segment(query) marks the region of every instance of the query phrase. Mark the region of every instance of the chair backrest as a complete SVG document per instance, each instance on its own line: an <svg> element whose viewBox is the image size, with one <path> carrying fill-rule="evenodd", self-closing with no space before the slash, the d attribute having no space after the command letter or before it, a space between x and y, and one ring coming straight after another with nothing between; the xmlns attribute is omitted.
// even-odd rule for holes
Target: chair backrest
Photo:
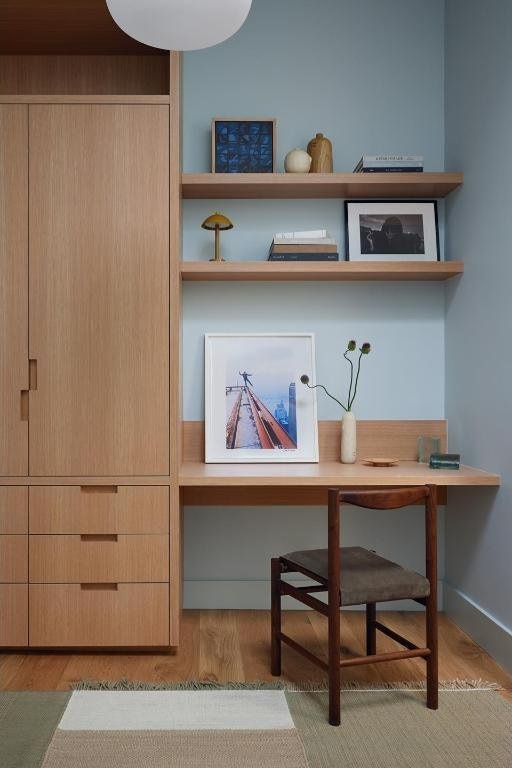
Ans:
<svg viewBox="0 0 512 768"><path fill-rule="evenodd" d="M338 491L340 504L342 502L361 507L372 509L394 509L414 504L419 501L424 501L429 494L429 486L419 486L419 487L392 489L383 489L367 491Z"/></svg>
<svg viewBox="0 0 512 768"><path fill-rule="evenodd" d="M426 577L430 580L431 594L435 592L437 585L437 490L435 485L425 485L408 488L394 488L374 490L346 491L333 488L328 490L328 565L329 603L333 604L339 599L340 591L340 507L342 503L346 503L364 508L385 510L400 508L424 500L425 510L425 563Z"/></svg>

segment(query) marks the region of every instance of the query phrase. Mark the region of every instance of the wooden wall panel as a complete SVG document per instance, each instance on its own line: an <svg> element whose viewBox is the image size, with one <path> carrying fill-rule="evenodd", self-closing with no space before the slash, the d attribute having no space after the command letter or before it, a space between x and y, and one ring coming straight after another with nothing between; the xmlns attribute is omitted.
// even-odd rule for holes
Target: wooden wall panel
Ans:
<svg viewBox="0 0 512 768"><path fill-rule="evenodd" d="M28 579L28 535L0 535L0 583L27 583Z"/></svg>
<svg viewBox="0 0 512 768"><path fill-rule="evenodd" d="M0 584L0 647L20 647L27 646L28 642L28 585L24 584Z"/></svg>
<svg viewBox="0 0 512 768"><path fill-rule="evenodd" d="M28 533L28 488L21 486L4 486L0 488L0 534L24 534Z"/></svg>
<svg viewBox="0 0 512 768"><path fill-rule="evenodd" d="M104 95L169 94L169 71L168 56L134 55L89 55L7 56L0 56L0 94L75 95L85 94Z"/></svg>
<svg viewBox="0 0 512 768"><path fill-rule="evenodd" d="M357 453L359 461L366 456L387 456L401 460L417 460L417 439L419 435L441 437L441 451L446 450L447 424L445 420L357 420ZM319 421L319 453L321 461L340 461L341 421ZM204 461L204 421L188 421L183 423L183 461Z"/></svg>
<svg viewBox="0 0 512 768"><path fill-rule="evenodd" d="M169 107L154 105L30 105L30 357L37 360L37 388L30 392L30 475L166 475L169 471Z"/></svg>
<svg viewBox="0 0 512 768"><path fill-rule="evenodd" d="M85 54L102 53L107 54L140 52L161 55L161 50L146 46L127 35L114 21L108 10L105 0L2 0L0 4L0 35L3 53L30 54L80 53Z"/></svg>
<svg viewBox="0 0 512 768"><path fill-rule="evenodd" d="M0 475L12 476L26 475L28 470L28 428L26 410L22 412L21 391L28 389L28 146L28 107L24 105L0 105Z"/></svg>

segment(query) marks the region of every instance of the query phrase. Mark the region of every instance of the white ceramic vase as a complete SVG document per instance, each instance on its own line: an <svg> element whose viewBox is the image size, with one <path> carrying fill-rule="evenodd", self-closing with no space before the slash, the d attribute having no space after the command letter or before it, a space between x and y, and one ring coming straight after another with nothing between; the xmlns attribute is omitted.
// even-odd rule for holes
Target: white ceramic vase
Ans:
<svg viewBox="0 0 512 768"><path fill-rule="evenodd" d="M356 462L356 452L357 448L356 443L356 419L351 410L343 413L341 428L341 462L347 464L351 464Z"/></svg>
<svg viewBox="0 0 512 768"><path fill-rule="evenodd" d="M307 173L309 172L312 160L311 156L305 151L299 148L296 148L287 153L284 160L284 168L287 173Z"/></svg>

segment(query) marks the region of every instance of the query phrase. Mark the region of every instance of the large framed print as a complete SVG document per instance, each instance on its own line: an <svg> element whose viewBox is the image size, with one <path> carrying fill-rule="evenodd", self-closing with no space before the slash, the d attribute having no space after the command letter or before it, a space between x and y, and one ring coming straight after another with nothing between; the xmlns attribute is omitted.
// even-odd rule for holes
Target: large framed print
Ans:
<svg viewBox="0 0 512 768"><path fill-rule="evenodd" d="M345 223L347 260L352 261L439 261L439 243L436 201L345 201Z"/></svg>
<svg viewBox="0 0 512 768"><path fill-rule="evenodd" d="M247 334L205 334L205 459L206 463L225 462L318 462L318 442L316 396L314 391L301 384L300 376L306 374L315 381L315 364L314 333L251 333Z"/></svg>

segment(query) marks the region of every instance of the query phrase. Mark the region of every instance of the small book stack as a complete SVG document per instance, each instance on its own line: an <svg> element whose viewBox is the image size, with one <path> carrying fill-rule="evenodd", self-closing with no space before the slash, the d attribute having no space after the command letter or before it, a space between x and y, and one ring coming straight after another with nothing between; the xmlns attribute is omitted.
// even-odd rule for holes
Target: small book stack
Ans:
<svg viewBox="0 0 512 768"><path fill-rule="evenodd" d="M423 172L424 158L420 155L363 155L354 169L354 173L382 173L405 172Z"/></svg>
<svg viewBox="0 0 512 768"><path fill-rule="evenodd" d="M270 248L268 261L339 261L338 245L334 239L329 237L325 229L299 232L277 233L274 237Z"/></svg>

